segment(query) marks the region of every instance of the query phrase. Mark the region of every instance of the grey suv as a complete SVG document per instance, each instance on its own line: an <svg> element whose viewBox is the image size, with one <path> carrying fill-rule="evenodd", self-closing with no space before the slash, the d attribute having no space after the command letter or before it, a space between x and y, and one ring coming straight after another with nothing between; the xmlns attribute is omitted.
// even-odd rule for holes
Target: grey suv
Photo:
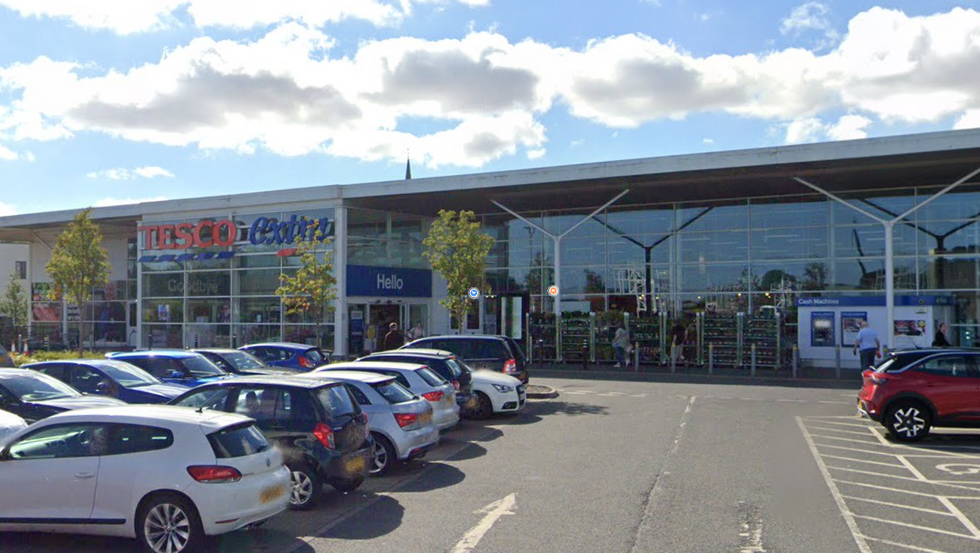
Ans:
<svg viewBox="0 0 980 553"><path fill-rule="evenodd" d="M450 351L455 354L474 370L488 369L520 379L526 386L529 380L529 366L522 350L515 340L506 336L474 335L447 335L422 338L405 345L402 349L433 349Z"/></svg>

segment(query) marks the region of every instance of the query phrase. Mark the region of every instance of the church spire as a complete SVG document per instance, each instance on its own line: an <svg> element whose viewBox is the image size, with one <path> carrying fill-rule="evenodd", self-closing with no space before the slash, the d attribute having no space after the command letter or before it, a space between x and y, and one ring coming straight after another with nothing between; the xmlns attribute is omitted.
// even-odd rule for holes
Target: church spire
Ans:
<svg viewBox="0 0 980 553"><path fill-rule="evenodd" d="M410 157L408 154L406 158L406 163L405 180L411 180L412 178L411 172Z"/></svg>

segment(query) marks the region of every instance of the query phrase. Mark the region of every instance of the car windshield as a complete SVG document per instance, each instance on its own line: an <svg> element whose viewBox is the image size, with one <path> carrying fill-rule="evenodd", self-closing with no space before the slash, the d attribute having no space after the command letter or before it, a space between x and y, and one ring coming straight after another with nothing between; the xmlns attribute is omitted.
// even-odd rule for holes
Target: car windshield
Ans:
<svg viewBox="0 0 980 553"><path fill-rule="evenodd" d="M397 404L412 401L415 399L414 395L403 386L394 380L390 380L376 384L372 386L385 400L392 404Z"/></svg>
<svg viewBox="0 0 980 553"><path fill-rule="evenodd" d="M253 369L264 368L268 366L263 362L253 355L249 353L241 351L242 352L234 352L226 353L222 355L225 360L232 365L235 369L240 371Z"/></svg>
<svg viewBox="0 0 980 553"><path fill-rule="evenodd" d="M67 385L51 377L38 373L38 374L19 376L4 379L0 381L8 390L22 401L29 402L50 400L71 397L82 397L79 392Z"/></svg>
<svg viewBox="0 0 980 553"><path fill-rule="evenodd" d="M104 373L124 387L129 388L133 388L162 383L160 381L136 366L122 362L115 361L99 364L98 366Z"/></svg>
<svg viewBox="0 0 980 553"><path fill-rule="evenodd" d="M449 366L453 373L457 378L463 375L464 369L461 362L454 358L446 359L446 364Z"/></svg>
<svg viewBox="0 0 980 553"><path fill-rule="evenodd" d="M340 384L336 384L319 389L317 395L319 400L328 414L330 418L355 415L360 413L359 406L355 403L346 387Z"/></svg>
<svg viewBox="0 0 980 553"><path fill-rule="evenodd" d="M307 357L317 365L325 363L325 358L319 350L314 348L304 352L305 356Z"/></svg>
<svg viewBox="0 0 980 553"><path fill-rule="evenodd" d="M419 376L430 386L442 386L448 383L444 378L429 368L424 368L416 371Z"/></svg>
<svg viewBox="0 0 980 553"><path fill-rule="evenodd" d="M181 361L186 369L195 377L207 377L222 376L227 374L210 361L202 356L194 356L192 357L182 358Z"/></svg>

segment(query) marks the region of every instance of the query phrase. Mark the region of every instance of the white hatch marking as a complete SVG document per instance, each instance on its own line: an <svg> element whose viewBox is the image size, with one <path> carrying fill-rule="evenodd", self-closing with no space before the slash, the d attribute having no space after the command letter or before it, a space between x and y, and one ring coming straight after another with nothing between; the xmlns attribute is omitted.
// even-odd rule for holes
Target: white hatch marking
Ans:
<svg viewBox="0 0 980 553"><path fill-rule="evenodd" d="M512 493L504 498L488 505L476 513L486 513L486 515L478 524L465 534L452 550L452 553L468 553L474 549L480 541L490 530L493 526L503 515L514 515L513 509L516 505L516 493Z"/></svg>

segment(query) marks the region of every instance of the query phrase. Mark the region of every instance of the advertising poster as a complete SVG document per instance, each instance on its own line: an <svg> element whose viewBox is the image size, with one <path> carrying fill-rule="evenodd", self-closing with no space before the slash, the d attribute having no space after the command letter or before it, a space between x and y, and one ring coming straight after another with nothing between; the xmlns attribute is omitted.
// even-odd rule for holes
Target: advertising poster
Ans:
<svg viewBox="0 0 980 553"><path fill-rule="evenodd" d="M61 303L34 303L32 306L32 318L33 322L41 323L44 322L61 322Z"/></svg>
<svg viewBox="0 0 980 553"><path fill-rule="evenodd" d="M811 347L833 347L835 344L835 312L811 312Z"/></svg>
<svg viewBox="0 0 980 553"><path fill-rule="evenodd" d="M165 304L159 304L158 307L158 313L157 320L161 322L169 322L170 318L170 310L169 305Z"/></svg>
<svg viewBox="0 0 980 553"><path fill-rule="evenodd" d="M921 336L925 334L926 324L926 320L894 320L894 336Z"/></svg>
<svg viewBox="0 0 980 553"><path fill-rule="evenodd" d="M866 311L862 312L851 312L843 311L841 315L842 345L847 346L853 345L856 341L857 335L860 330L860 323L868 321L868 314Z"/></svg>

